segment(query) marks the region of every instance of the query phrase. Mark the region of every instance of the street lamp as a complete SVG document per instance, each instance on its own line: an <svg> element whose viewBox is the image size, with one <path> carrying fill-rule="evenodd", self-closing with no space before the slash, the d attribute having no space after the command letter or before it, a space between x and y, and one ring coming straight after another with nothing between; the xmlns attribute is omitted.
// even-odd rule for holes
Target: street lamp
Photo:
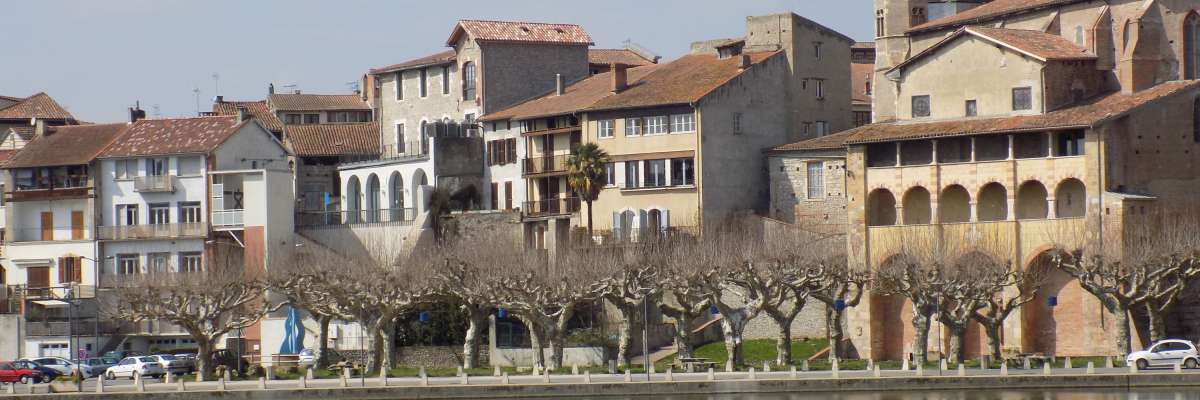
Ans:
<svg viewBox="0 0 1200 400"><path fill-rule="evenodd" d="M649 354L648 337L649 315L649 302L651 295L655 290L652 288L641 288L643 295L643 346L644 366L647 382L651 382L651 370L653 361L650 352Z"/></svg>

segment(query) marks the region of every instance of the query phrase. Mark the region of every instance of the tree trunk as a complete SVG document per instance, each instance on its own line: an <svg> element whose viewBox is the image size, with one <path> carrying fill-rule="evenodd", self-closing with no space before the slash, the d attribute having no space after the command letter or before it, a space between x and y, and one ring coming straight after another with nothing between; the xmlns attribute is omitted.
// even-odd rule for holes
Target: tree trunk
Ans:
<svg viewBox="0 0 1200 400"><path fill-rule="evenodd" d="M324 369L328 363L328 329L332 319L330 316L318 316L319 331L317 337L317 344L315 352L314 368L318 370Z"/></svg>
<svg viewBox="0 0 1200 400"><path fill-rule="evenodd" d="M1144 303L1147 317L1150 337L1151 342L1156 342L1165 338L1166 335L1165 322L1163 318L1163 313L1159 312L1161 309L1159 302L1154 300L1148 300Z"/></svg>
<svg viewBox="0 0 1200 400"><path fill-rule="evenodd" d="M743 339L742 336L745 326L745 320L741 312L731 312L727 313L723 313L721 324L723 336L728 357L735 367L741 366L744 362L742 350Z"/></svg>
<svg viewBox="0 0 1200 400"><path fill-rule="evenodd" d="M963 362L965 354L964 342L967 329L964 324L950 323L945 325L949 331L950 336L948 353L949 351L949 363L952 365Z"/></svg>
<svg viewBox="0 0 1200 400"><path fill-rule="evenodd" d="M539 370L545 368L545 358L542 346L542 333L537 324L533 323L532 319L522 317L521 320L524 323L529 334L531 349L533 352L533 358L534 368Z"/></svg>
<svg viewBox="0 0 1200 400"><path fill-rule="evenodd" d="M369 332L371 338L370 343L370 351L365 355L366 359L362 366L366 369L373 370L378 370L383 363L383 341L381 331L377 324Z"/></svg>
<svg viewBox="0 0 1200 400"><path fill-rule="evenodd" d="M631 362L631 357L630 346L632 334L632 323L631 319L634 313L626 307L617 306L622 315L619 327L618 350L617 359L622 366L629 366Z"/></svg>
<svg viewBox="0 0 1200 400"><path fill-rule="evenodd" d="M1002 360L1001 347L1000 332L1002 323L993 323L989 321L981 324L986 332L988 345L991 356L994 360Z"/></svg>
<svg viewBox="0 0 1200 400"><path fill-rule="evenodd" d="M843 313L828 305L826 307L826 333L828 342L831 350L828 357L831 362L835 359L845 359L846 357L844 346Z"/></svg>
<svg viewBox="0 0 1200 400"><path fill-rule="evenodd" d="M1119 355L1124 355L1129 354L1131 347L1131 340L1129 328L1129 317L1128 306L1116 301L1112 301L1110 307L1115 315L1116 337Z"/></svg>
<svg viewBox="0 0 1200 400"><path fill-rule="evenodd" d="M691 320L687 312L681 312L674 316L676 322L674 331L676 349L678 358L689 358L693 357L693 350L691 342L691 334L690 330Z"/></svg>
<svg viewBox="0 0 1200 400"><path fill-rule="evenodd" d="M914 302L913 307L914 311L911 323L914 330L914 335L912 347L914 362L922 364L928 362L928 333L930 326L930 317L923 313L923 308Z"/></svg>
<svg viewBox="0 0 1200 400"><path fill-rule="evenodd" d="M384 324L377 337L381 340L381 346L382 356L380 364L377 368L371 369L374 371L383 371L392 369L396 362L395 333L394 324L389 322Z"/></svg>
<svg viewBox="0 0 1200 400"><path fill-rule="evenodd" d="M210 339L205 338L193 337L196 341L198 346L198 350L196 362L196 367L199 374L197 377L201 382L213 374L214 366L212 360L212 351L213 345Z"/></svg>
<svg viewBox="0 0 1200 400"><path fill-rule="evenodd" d="M784 316L776 316L769 313L779 332L778 333L776 347L777 352L776 365L781 366L790 365L792 358L791 346L792 338L792 334L790 328L794 319L794 315L790 317Z"/></svg>
<svg viewBox="0 0 1200 400"><path fill-rule="evenodd" d="M487 319L488 315L487 310L477 306L467 306L468 310L468 328L465 334L463 349L463 369L470 369L480 367L480 357L479 353L481 333L487 325Z"/></svg>
<svg viewBox="0 0 1200 400"><path fill-rule="evenodd" d="M593 212L592 199L588 199L587 203L588 209L587 217L588 229L588 235L589 245L593 239L594 235Z"/></svg>
<svg viewBox="0 0 1200 400"><path fill-rule="evenodd" d="M557 370L563 367L564 349L565 336L560 332L556 332L553 336L549 338L549 343L551 351L551 355L547 365L550 370Z"/></svg>

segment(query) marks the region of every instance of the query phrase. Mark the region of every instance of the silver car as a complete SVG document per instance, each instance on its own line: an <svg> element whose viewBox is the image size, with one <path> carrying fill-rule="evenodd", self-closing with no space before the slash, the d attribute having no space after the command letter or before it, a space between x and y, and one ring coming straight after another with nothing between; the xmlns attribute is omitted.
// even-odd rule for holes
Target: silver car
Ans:
<svg viewBox="0 0 1200 400"><path fill-rule="evenodd" d="M168 354L161 354L157 355L149 356L157 360L159 365L168 372L174 374L186 374L194 371L194 364L192 360L187 359Z"/></svg>
<svg viewBox="0 0 1200 400"><path fill-rule="evenodd" d="M1132 352L1127 356L1126 361L1128 365L1136 365L1138 369L1145 369L1153 367L1172 367L1177 364L1181 364L1185 368L1193 369L1200 366L1200 357L1194 344L1186 340L1169 339L1156 342L1146 350Z"/></svg>

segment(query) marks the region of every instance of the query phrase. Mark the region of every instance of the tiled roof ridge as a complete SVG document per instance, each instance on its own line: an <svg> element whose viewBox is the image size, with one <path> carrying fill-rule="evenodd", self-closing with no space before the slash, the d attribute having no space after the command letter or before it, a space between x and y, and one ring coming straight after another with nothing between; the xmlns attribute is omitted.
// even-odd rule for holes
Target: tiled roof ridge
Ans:
<svg viewBox="0 0 1200 400"><path fill-rule="evenodd" d="M910 28L905 32L914 33L948 27L975 24L1010 15L1035 10L1041 8L1060 6L1085 1L1083 0L1044 0L1040 1L1022 0L1016 0L1006 1L1001 0L983 4L959 13L928 21L920 25Z"/></svg>
<svg viewBox="0 0 1200 400"><path fill-rule="evenodd" d="M782 52L782 50L775 50L771 51L747 52L742 54L749 55L762 54L767 55L757 62L752 61L749 67L742 69L713 85L711 89L690 100L694 102L706 96L716 90L724 86L735 79L741 76L752 67L763 63ZM667 68L655 68L640 79L628 83L631 87L634 83L652 80L656 74L662 74L671 71ZM662 65L667 66L671 64L687 58L698 58L711 57L716 58L716 55L706 54L687 54L677 59ZM594 111L602 110L590 107L588 109Z"/></svg>
<svg viewBox="0 0 1200 400"><path fill-rule="evenodd" d="M475 22L494 23L517 24L540 25L553 26L558 25L577 26L583 27L579 24L565 23L541 22L523 21L490 20L484 19L461 19L457 22Z"/></svg>

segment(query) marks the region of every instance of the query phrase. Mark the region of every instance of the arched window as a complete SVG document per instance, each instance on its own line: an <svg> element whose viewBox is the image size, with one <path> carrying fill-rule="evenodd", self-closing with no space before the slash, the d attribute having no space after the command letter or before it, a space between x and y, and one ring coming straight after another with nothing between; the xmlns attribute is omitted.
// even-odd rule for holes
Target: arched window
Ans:
<svg viewBox="0 0 1200 400"><path fill-rule="evenodd" d="M647 212L647 219L646 236L649 238L659 238L663 232L663 227L661 223L663 214L660 210L652 209Z"/></svg>
<svg viewBox="0 0 1200 400"><path fill-rule="evenodd" d="M368 179L366 201L366 222L379 222L380 218L380 189L381 191L379 180L375 174L371 174Z"/></svg>
<svg viewBox="0 0 1200 400"><path fill-rule="evenodd" d="M1184 79L1192 80L1200 78L1200 15L1193 11L1184 19L1184 35L1183 39L1184 49Z"/></svg>
<svg viewBox="0 0 1200 400"><path fill-rule="evenodd" d="M470 101L476 99L476 78L475 63L467 61L469 62L464 63L462 67L462 78L463 100Z"/></svg>
<svg viewBox="0 0 1200 400"><path fill-rule="evenodd" d="M1048 216L1047 191L1044 185L1037 181L1027 181L1018 188L1017 201L1017 219L1044 219Z"/></svg>
<svg viewBox="0 0 1200 400"><path fill-rule="evenodd" d="M927 224L931 223L932 214L931 209L931 199L929 191L922 187L915 187L908 190L905 194L903 200L903 224L908 225L912 225Z"/></svg>
<svg viewBox="0 0 1200 400"><path fill-rule="evenodd" d="M360 217L361 205L360 201L361 195L360 183L356 176L352 176L348 181L346 193L346 206L344 210L346 212L345 221L347 223L356 223L360 221Z"/></svg>
<svg viewBox="0 0 1200 400"><path fill-rule="evenodd" d="M992 182L986 185L979 191L977 206L977 221L1002 221L1007 219L1008 212L1007 205L1007 191L1001 184Z"/></svg>
<svg viewBox="0 0 1200 400"><path fill-rule="evenodd" d="M420 124L420 130L419 134L420 142L420 155L428 154L428 139L431 134L432 133L428 131L429 127L427 121L422 120Z"/></svg>
<svg viewBox="0 0 1200 400"><path fill-rule="evenodd" d="M411 188L412 204L414 209L419 213L424 211L428 204L424 204L425 200L418 196L423 196L420 187L428 185L428 184L425 172L421 169L418 169L414 174L411 183L412 187Z"/></svg>
<svg viewBox="0 0 1200 400"><path fill-rule="evenodd" d="M867 220L869 226L888 226L896 224L896 201L893 194L889 191L885 189L877 189L868 194L867 205Z"/></svg>
<svg viewBox="0 0 1200 400"><path fill-rule="evenodd" d="M957 185L951 185L943 190L938 200L939 202L938 210L940 223L958 223L970 221L970 197L969 193L963 186Z"/></svg>
<svg viewBox="0 0 1200 400"><path fill-rule="evenodd" d="M399 221L404 220L404 189L402 176L397 172L392 172L390 179L389 190L390 202L389 206L390 212L390 221Z"/></svg>
<svg viewBox="0 0 1200 400"><path fill-rule="evenodd" d="M1055 201L1056 215L1058 218L1081 217L1085 215L1086 209L1086 202L1085 185L1080 181L1074 178L1065 180L1058 185L1055 195Z"/></svg>
<svg viewBox="0 0 1200 400"><path fill-rule="evenodd" d="M1193 139L1195 143L1200 143L1200 98L1194 99L1193 108Z"/></svg>

